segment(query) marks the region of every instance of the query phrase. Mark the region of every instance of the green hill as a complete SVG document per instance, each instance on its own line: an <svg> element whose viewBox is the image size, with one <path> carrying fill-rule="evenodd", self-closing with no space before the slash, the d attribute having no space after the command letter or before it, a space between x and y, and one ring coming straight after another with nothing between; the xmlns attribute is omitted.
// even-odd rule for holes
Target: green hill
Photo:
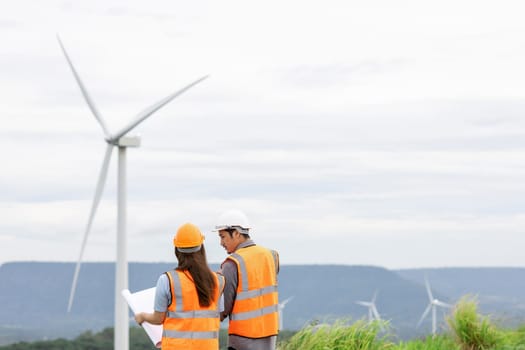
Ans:
<svg viewBox="0 0 525 350"><path fill-rule="evenodd" d="M480 269L477 275L463 269L436 269L431 271L417 270L406 270L394 271L372 266L310 265L287 265L280 268L279 287L281 300L294 296L284 309L284 325L286 329L297 329L315 320L327 323L330 319L343 317L353 319L363 318L368 314L365 307L355 304L356 300L370 300L377 289L376 305L382 318L390 320L398 335L403 338L429 333L430 325L428 321L416 329L416 323L428 303L423 276L428 272L435 296L444 301L453 302L459 295L484 291L482 303L496 314L506 315L512 309L514 319L525 319L524 298L520 293L523 289L525 269L499 269L495 272L489 269ZM18 340L52 339L58 337L72 338L86 330L98 331L113 324L114 282L114 263L89 263L83 264L79 278L77 291L71 314L66 312L69 293L74 270L74 263L27 262L1 264L0 272L0 345ZM129 287L132 292L154 286L159 275L174 266L169 263L129 263ZM212 269L217 270L218 265L211 265ZM521 284L512 282L519 278ZM489 295L493 298L484 298Z"/></svg>

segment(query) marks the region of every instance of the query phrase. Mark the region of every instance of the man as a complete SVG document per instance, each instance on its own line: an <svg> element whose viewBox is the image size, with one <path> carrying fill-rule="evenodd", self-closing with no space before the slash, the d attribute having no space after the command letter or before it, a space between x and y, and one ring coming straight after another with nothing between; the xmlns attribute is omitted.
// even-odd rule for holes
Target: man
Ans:
<svg viewBox="0 0 525 350"><path fill-rule="evenodd" d="M224 310L221 314L221 321L227 317L229 318L228 350L272 350L276 348L276 342L278 331L278 303L277 276L279 269L279 258L278 253L255 244L249 234L250 225L245 214L238 210L231 210L222 214L216 227L219 235L221 244L229 255L221 265L222 273L226 281L224 292Z"/></svg>

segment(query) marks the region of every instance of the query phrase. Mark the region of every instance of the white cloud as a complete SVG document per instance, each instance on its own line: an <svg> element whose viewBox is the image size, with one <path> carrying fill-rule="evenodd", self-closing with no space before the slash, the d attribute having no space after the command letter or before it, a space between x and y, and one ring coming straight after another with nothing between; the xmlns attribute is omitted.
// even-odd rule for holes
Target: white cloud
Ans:
<svg viewBox="0 0 525 350"><path fill-rule="evenodd" d="M459 265L520 265L523 184L524 82L521 6L520 2L448 1L432 4L413 1L375 1L367 3L296 1L249 4L239 1L162 2L153 8L143 2L39 2L28 0L3 5L0 14L0 92L3 96L0 143L4 166L0 175L0 260L76 260L105 145L101 130L82 98L54 36L59 33L88 90L112 131L120 128L141 110L208 72L212 76L176 100L134 130L142 136L142 147L128 151L129 247L131 260L173 260L170 237L181 222L195 220L209 233L215 216L222 210L233 206L246 210L256 224L256 241L280 250L283 263L325 263L372 264L393 267ZM114 259L116 153L108 177L108 184L85 256L87 260ZM221 261L224 254L212 234L207 240L210 261Z"/></svg>

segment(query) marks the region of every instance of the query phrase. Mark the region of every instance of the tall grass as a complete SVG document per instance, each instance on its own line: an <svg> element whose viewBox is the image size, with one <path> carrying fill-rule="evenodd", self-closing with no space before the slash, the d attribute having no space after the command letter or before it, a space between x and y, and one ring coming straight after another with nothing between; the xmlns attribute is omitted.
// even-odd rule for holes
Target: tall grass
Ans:
<svg viewBox="0 0 525 350"><path fill-rule="evenodd" d="M390 329L385 322L375 322L369 323L361 319L351 324L344 321L339 321L332 325L325 325L309 326L298 332L286 341L279 344L278 350L525 350L525 325L516 330L505 330L499 329L490 322L489 318L478 313L477 302L473 297L468 296L462 298L455 306L451 314L446 318L450 330L446 333L421 339L417 339L404 342L392 343L393 336Z"/></svg>
<svg viewBox="0 0 525 350"><path fill-rule="evenodd" d="M386 340L383 336L381 339L378 335L380 331L386 324L383 322L375 322L369 323L361 320L351 324L341 320L332 325L323 325L309 326L301 330L292 337L284 344L280 346L279 350L375 350L392 349L393 344Z"/></svg>
<svg viewBox="0 0 525 350"><path fill-rule="evenodd" d="M446 335L438 335L433 337L432 336L422 339L413 340L405 342L401 342L392 349L399 350L460 350L461 348L450 336Z"/></svg>
<svg viewBox="0 0 525 350"><path fill-rule="evenodd" d="M501 345L496 350L525 350L525 325L515 330L505 330L501 331L501 342L500 340Z"/></svg>
<svg viewBox="0 0 525 350"><path fill-rule="evenodd" d="M482 316L478 313L476 300L470 296L465 296L458 302L454 308L452 316L448 317L447 321L457 341L463 350L485 350L494 348L499 343L503 342L502 334L492 325L487 317Z"/></svg>

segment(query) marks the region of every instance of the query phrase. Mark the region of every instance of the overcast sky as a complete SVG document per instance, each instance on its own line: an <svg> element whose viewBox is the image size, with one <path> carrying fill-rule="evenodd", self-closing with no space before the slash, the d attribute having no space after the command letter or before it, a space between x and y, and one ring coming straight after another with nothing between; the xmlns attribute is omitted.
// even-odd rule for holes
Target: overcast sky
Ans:
<svg viewBox="0 0 525 350"><path fill-rule="evenodd" d="M212 229L220 212L233 207L244 210L252 222L255 242L279 250L283 264L369 264L392 268L458 266L525 266L525 31L522 1L273 1L18 1L0 4L0 150L3 167L0 173L0 263L23 260L76 261L105 148L102 131L85 102L56 40L57 32L111 132L120 129L144 108L205 74L211 76L153 115L132 132L141 136L142 147L128 150L128 257L130 261L174 261L171 239L179 225L191 220L205 232L209 262L221 262L226 255ZM114 152L105 192L84 254L87 261L113 261L116 254L116 156Z"/></svg>

